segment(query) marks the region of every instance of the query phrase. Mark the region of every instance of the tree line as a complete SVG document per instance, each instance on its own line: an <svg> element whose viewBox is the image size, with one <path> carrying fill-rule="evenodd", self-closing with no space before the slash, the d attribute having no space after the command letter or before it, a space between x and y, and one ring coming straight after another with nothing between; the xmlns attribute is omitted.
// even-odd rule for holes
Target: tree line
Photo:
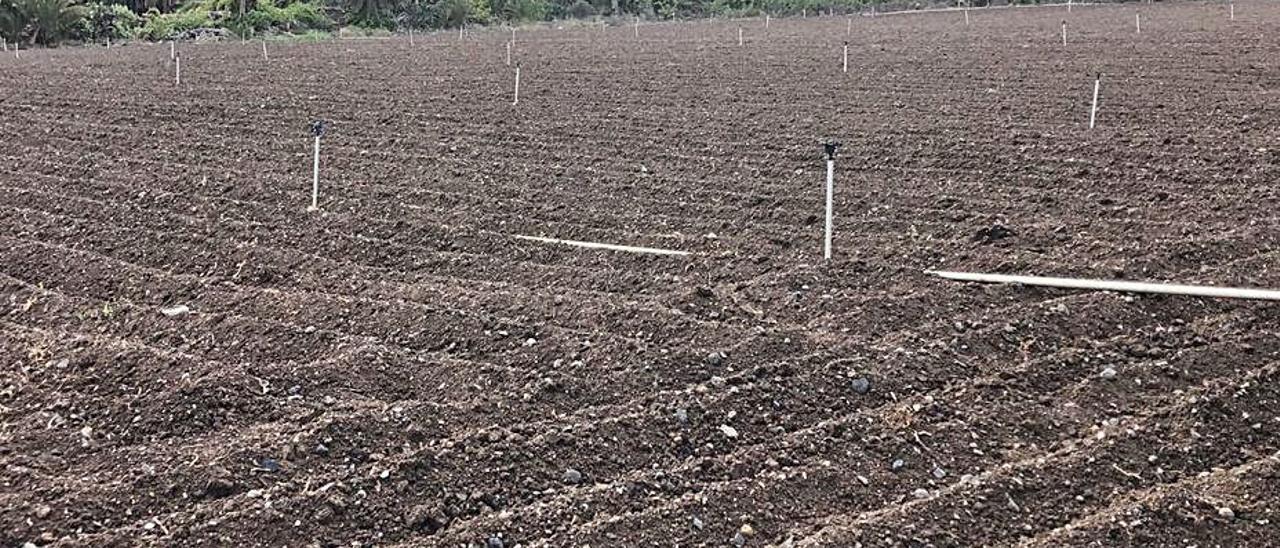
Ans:
<svg viewBox="0 0 1280 548"><path fill-rule="evenodd" d="M909 9L945 4L1035 3L1041 0L0 0L0 37L13 44L52 46L67 42L97 42L132 39L169 40L200 29L223 29L231 34L243 36L325 33L344 28L386 30L458 28L462 26L608 17L641 17L648 19L757 16L766 13L782 16L821 12L852 13L874 4L891 9Z"/></svg>

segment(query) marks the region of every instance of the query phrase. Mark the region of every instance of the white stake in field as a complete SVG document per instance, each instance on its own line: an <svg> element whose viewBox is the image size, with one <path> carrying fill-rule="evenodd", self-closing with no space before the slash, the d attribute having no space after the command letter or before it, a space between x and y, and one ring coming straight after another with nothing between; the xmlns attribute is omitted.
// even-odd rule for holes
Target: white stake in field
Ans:
<svg viewBox="0 0 1280 548"><path fill-rule="evenodd" d="M848 41L845 41L843 45L843 72L846 73L848 72L848 49L849 51Z"/></svg>
<svg viewBox="0 0 1280 548"><path fill-rule="evenodd" d="M1098 102L1099 96L1101 76L1099 72L1096 76L1090 117L1089 126L1091 130L1095 127L1096 115L1098 107Z"/></svg>
<svg viewBox="0 0 1280 548"><path fill-rule="evenodd" d="M634 33L634 37L637 38L639 37L639 24L640 20L638 16L634 18L634 28L633 26Z"/></svg>
<svg viewBox="0 0 1280 548"><path fill-rule="evenodd" d="M743 34L743 30L741 26L739 26L738 29L738 44L740 47L744 45Z"/></svg>
<svg viewBox="0 0 1280 548"><path fill-rule="evenodd" d="M1135 13L1135 24L1136 34L1141 34L1141 24L1140 13Z"/></svg>
<svg viewBox="0 0 1280 548"><path fill-rule="evenodd" d="M410 27L409 32L409 39L411 47L415 46L414 29Z"/></svg>
<svg viewBox="0 0 1280 548"><path fill-rule="evenodd" d="M970 17L969 10L967 7L964 11L965 18L965 22L966 26L970 25Z"/></svg>
<svg viewBox="0 0 1280 548"><path fill-rule="evenodd" d="M520 84L521 68L521 64L517 62L515 70L514 97L513 102L513 106L518 105L519 97Z"/></svg>
<svg viewBox="0 0 1280 548"><path fill-rule="evenodd" d="M1229 14L1230 12L1229 19L1234 22L1234 4L1232 1L1229 5Z"/></svg>
<svg viewBox="0 0 1280 548"><path fill-rule="evenodd" d="M847 20L847 25L846 34L847 36L851 36L852 24L852 17L848 17Z"/></svg>
<svg viewBox="0 0 1280 548"><path fill-rule="evenodd" d="M1062 42L1063 46L1067 46L1067 24L1064 19L1061 26Z"/></svg>
<svg viewBox="0 0 1280 548"><path fill-rule="evenodd" d="M506 65L509 66L511 65L512 45L512 41L508 41L506 45Z"/></svg>
<svg viewBox="0 0 1280 548"><path fill-rule="evenodd" d="M171 61L176 59L176 46L174 41L170 41L170 59Z"/></svg>
<svg viewBox="0 0 1280 548"><path fill-rule="evenodd" d="M837 150L841 145L839 142L831 141L823 144L825 154L827 162L826 195L825 220L824 253L824 260L830 260L832 255L833 211L833 196L834 160Z"/></svg>
<svg viewBox="0 0 1280 548"><path fill-rule="evenodd" d="M765 29L768 30L770 25L770 15L766 13L765 24Z"/></svg>
<svg viewBox="0 0 1280 548"><path fill-rule="evenodd" d="M261 43L262 54L264 61L269 61L268 53L267 50L265 41L264 39Z"/></svg>
<svg viewBox="0 0 1280 548"><path fill-rule="evenodd" d="M176 55L174 59L175 75L175 86L181 86L181 66L180 55Z"/></svg>
<svg viewBox="0 0 1280 548"><path fill-rule="evenodd" d="M311 124L311 133L314 139L313 168L313 183L311 204L307 211L314 211L318 210L319 170L320 164L320 151L321 137L325 131L324 122L317 120Z"/></svg>

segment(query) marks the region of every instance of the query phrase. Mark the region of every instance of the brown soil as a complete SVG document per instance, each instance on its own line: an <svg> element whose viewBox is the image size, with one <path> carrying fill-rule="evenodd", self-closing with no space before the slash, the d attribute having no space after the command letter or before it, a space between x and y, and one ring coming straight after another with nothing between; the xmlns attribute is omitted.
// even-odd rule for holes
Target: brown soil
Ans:
<svg viewBox="0 0 1280 548"><path fill-rule="evenodd" d="M36 51L0 63L0 545L324 545L685 546L1268 545L1280 544L1280 311L1272 304L954 284L923 276L927 267L1279 287L1277 205L1280 176L1280 3L1237 2L1234 23L1219 3L981 10L900 15L855 19L850 37L843 17L743 22L745 46L738 47L736 21L643 25L639 41L628 27L524 30L516 36L523 81L514 107L502 30L393 39L269 45L269 62L256 44L181 45L184 85L174 87L166 44ZM824 136L841 139L834 261L820 261ZM517 240L519 234L689 250L686 259L589 250ZM320 212L310 212L310 120L326 118ZM1088 130L1089 100L1096 72L1104 74L1097 129ZM850 73L840 73L840 46L851 42ZM1061 20L1069 21L1071 45L1060 45Z"/></svg>

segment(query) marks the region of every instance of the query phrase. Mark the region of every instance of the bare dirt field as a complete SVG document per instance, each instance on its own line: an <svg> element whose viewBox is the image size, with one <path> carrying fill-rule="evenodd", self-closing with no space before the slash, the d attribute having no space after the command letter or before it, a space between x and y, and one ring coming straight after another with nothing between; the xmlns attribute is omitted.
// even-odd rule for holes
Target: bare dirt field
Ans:
<svg viewBox="0 0 1280 548"><path fill-rule="evenodd" d="M513 67L505 65L506 31L312 43L260 43L180 44L183 84L175 87L167 44L28 51L0 60L0 545L117 546L1043 546L1275 546L1280 541L1280 313L1275 304L957 284L923 275L930 268L1276 287L1280 225L1280 2L1220 2L973 10L871 17L702 22L597 28L576 26L517 31L514 58L522 64L521 101L512 106ZM837 167L835 258L821 261L824 163L819 138L843 140ZM686 257L600 251L515 239L516 234L686 250ZM311 120L326 119L319 211L310 212ZM1103 74L1097 129L1087 128L1095 74ZM849 73L840 72L842 41L850 41Z"/></svg>

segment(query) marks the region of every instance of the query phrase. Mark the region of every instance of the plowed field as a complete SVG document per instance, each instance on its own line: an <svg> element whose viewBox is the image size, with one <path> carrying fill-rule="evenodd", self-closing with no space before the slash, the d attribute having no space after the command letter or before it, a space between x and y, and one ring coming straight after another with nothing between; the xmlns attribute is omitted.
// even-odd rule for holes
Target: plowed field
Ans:
<svg viewBox="0 0 1280 548"><path fill-rule="evenodd" d="M0 545L545 546L1273 546L1280 540L1280 309L1265 303L957 284L924 275L929 268L1280 287L1280 2L1216 2L972 10L886 15L655 24L517 30L513 58L522 68L519 105L513 105L506 30L310 43L261 43L179 44L183 83L175 85L168 44L32 50L0 60ZM824 138L837 139L834 259L822 261ZM648 255L528 241L517 234L678 250L689 256ZM311 120L324 119L319 211L311 211ZM1096 129L1088 126L1096 74L1102 74ZM850 42L849 73L840 71L843 41Z"/></svg>

